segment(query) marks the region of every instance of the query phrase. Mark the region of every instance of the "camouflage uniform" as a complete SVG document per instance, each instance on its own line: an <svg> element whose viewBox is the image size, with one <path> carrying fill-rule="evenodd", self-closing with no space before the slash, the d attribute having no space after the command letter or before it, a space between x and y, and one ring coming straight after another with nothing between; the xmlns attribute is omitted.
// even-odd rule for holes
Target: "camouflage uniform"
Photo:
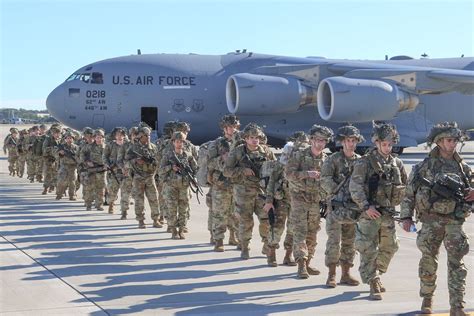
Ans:
<svg viewBox="0 0 474 316"><path fill-rule="evenodd" d="M26 138L25 143L25 148L27 155L27 177L30 181L31 183L34 182L35 177L36 173L36 163L33 151L33 146L36 140L38 127L34 126L30 129L29 134Z"/></svg>
<svg viewBox="0 0 474 316"><path fill-rule="evenodd" d="M258 145L255 151L250 151L247 144L240 144L231 150L225 164L223 175L231 179L234 184L235 211L238 215L239 219L239 234L238 238L241 243L241 259L249 259L249 244L252 237L252 231L254 223L253 214L255 213L259 220L259 232L264 248L262 252L266 253L268 242L267 238L269 227L267 214L263 210L263 200L257 196L264 193L260 185L260 180L259 176L261 167L264 161L271 160L276 160L274 155L266 145ZM243 137L258 136L262 141L264 134L258 126L249 123L243 131ZM253 176L244 176L244 169L250 169L256 174Z"/></svg>
<svg viewBox="0 0 474 316"><path fill-rule="evenodd" d="M411 220L416 209L416 219L422 223L422 227L417 237L417 245L422 254L419 264L420 290L420 296L424 298L421 312L431 312L432 305L431 300L436 288L439 249L443 242L447 251L448 269L448 285L451 310L451 315L464 315L463 309L465 305L464 299L467 270L462 259L469 251L468 237L462 228L465 220L472 210L472 204L457 202L453 199L443 198L431 190L430 186L419 181L420 176L432 182L439 180L446 176L450 176L463 184L465 188L469 188L469 179L471 175L471 169L455 151L452 161L441 157L439 147L435 147L424 161L415 165L411 172L406 196L401 206L400 218ZM451 137L463 141L464 136L454 123L444 123L434 126L428 138L428 143L435 143L443 137Z"/></svg>
<svg viewBox="0 0 474 316"><path fill-rule="evenodd" d="M377 148L373 149L355 163L349 185L349 189L352 198L362 212L357 225L355 245L360 254L360 262L359 271L363 282L371 285L371 299L382 300L381 294L384 290L380 280L379 275L386 272L390 262L399 247L398 239L396 235L394 218L396 205L400 203L404 193L407 177L402 161L390 153L386 159L382 156ZM398 134L394 126L390 124L383 124L374 127L373 142L380 141L398 141ZM381 216L375 219L371 219L366 212L370 206L374 206Z"/></svg>
<svg viewBox="0 0 474 316"><path fill-rule="evenodd" d="M60 133L60 129L51 126L50 135L46 136L42 146L43 168L43 177L44 181L43 186L43 194L46 194L48 189L49 189L51 193L56 185L57 175L57 164L56 160L54 156L54 148L59 145L59 139L56 139L52 134Z"/></svg>
<svg viewBox="0 0 474 316"><path fill-rule="evenodd" d="M269 203L273 204L274 208L275 223L273 229L269 229L268 244L270 250L267 254L268 258L268 262L270 266L276 266L276 260L275 249L278 249L280 241L286 227L286 236L283 245L286 252L283 264L292 266L296 265L292 259L293 239L293 232L291 227L289 218L291 213L290 198L289 186L284 174L284 164L278 161L274 165L266 187L265 196L265 203Z"/></svg>
<svg viewBox="0 0 474 316"><path fill-rule="evenodd" d="M168 225L172 231L172 239L184 239L184 228L189 217L189 212L190 186L188 176L183 173L174 170L173 168L177 166L179 162L191 168L190 172L193 174L197 171L197 164L195 159L191 153L183 149L180 154L174 150L168 151L163 157L160 164L159 176L164 182L163 193L167 211L168 211L167 217ZM185 135L181 132L176 132L173 136L172 140L185 140Z"/></svg>
<svg viewBox="0 0 474 316"><path fill-rule="evenodd" d="M238 220L235 218L234 209L233 186L230 178L224 176L225 161L229 153L232 141L223 136L218 138L210 144L209 149L208 174L208 180L212 186L212 197L211 195L212 207L209 209L212 210L211 217L212 236L216 244L215 251L223 251L223 244L224 234L229 226L231 235L238 231Z"/></svg>
<svg viewBox="0 0 474 316"><path fill-rule="evenodd" d="M88 176L84 162L81 157L82 157L81 152L86 148L94 143L93 139L91 139L89 143L86 138L87 136L93 137L94 131L91 127L87 127L83 129L83 139L78 146L78 150L76 154L77 158L79 156L77 169L79 170L78 175L79 183L82 184L82 195L85 201L85 183ZM80 189L78 187L76 182L76 190Z"/></svg>
<svg viewBox="0 0 474 316"><path fill-rule="evenodd" d="M9 165L8 167L10 175L14 176L17 174L18 170L18 160L19 156L18 149L18 131L16 128L12 128L11 130L10 128L11 134L7 135L7 136L4 141L4 151L7 150L8 152L8 159Z"/></svg>
<svg viewBox="0 0 474 316"><path fill-rule="evenodd" d="M298 263L298 276L301 278L307 278L309 274L316 275L320 273L317 269L311 268L309 265L311 260L314 256L317 243L317 233L320 229L320 201L325 197L320 187L320 178L309 178L308 171L320 171L323 163L327 156L322 151L317 157L313 154L311 146L292 153L285 168L285 175L289 182L292 209L290 217L290 224L293 229L293 250L295 258ZM314 125L309 133L311 137L317 137L328 140L332 138L332 131L325 127Z"/></svg>
<svg viewBox="0 0 474 316"><path fill-rule="evenodd" d="M137 140L130 147L127 151L125 158L129 163L133 173L132 190L132 195L135 201L135 210L136 218L139 223L139 228L145 228L144 219L145 221L145 215L144 211L145 207L145 194L147 198L151 209L151 217L153 221L153 226L158 228L163 227L158 222L160 214L159 209L157 192L154 177L158 165L157 156L157 148L153 143L143 144L140 141L140 137L149 137L151 130L145 127L143 127L138 129L138 133Z"/></svg>
<svg viewBox="0 0 474 316"><path fill-rule="evenodd" d="M93 201L95 201L95 205L96 209L102 211L103 207L105 184L105 173L103 157L104 144L98 144L94 141L93 143L84 145L80 152L80 161L85 169L81 182L83 186L84 198L87 210L91 210ZM104 134L102 130L96 130L94 133L95 137L99 135L104 137Z"/></svg>
<svg viewBox="0 0 474 316"><path fill-rule="evenodd" d="M121 146L117 158L117 163L122 172L123 178L121 182L120 190L121 194L120 203L121 219L126 219L128 208L129 210L130 201L133 185L133 172L131 168L130 161L125 159L127 151L132 147L134 139L136 132L136 128L129 129L130 141L125 141L123 146Z"/></svg>
<svg viewBox="0 0 474 316"><path fill-rule="evenodd" d="M17 167L18 171L17 174L19 177L23 177L25 169L25 166L27 158L27 149L26 151L27 145L27 132L26 130L22 130L21 132L20 130L20 137L19 137L17 145L19 157L18 156Z"/></svg>
<svg viewBox="0 0 474 316"><path fill-rule="evenodd" d="M75 200L75 191L76 171L77 163L76 158L78 146L73 143L69 144L65 143L60 145L56 148L55 153L59 162L59 167L57 183L56 196L57 200L61 199L67 187L68 189L69 200ZM65 138L66 137L74 137L70 134L66 134Z"/></svg>
<svg viewBox="0 0 474 316"><path fill-rule="evenodd" d="M349 189L349 181L353 168L354 163L361 157L355 153L350 157L347 157L343 148L326 159L321 170L321 186L328 196L327 201L329 209L326 219L326 230L328 238L326 244L325 259L325 263L329 270L328 279L326 285L329 287L336 287L336 266L340 265L342 270L341 283L354 286L360 283L349 274L349 269L353 266L353 262L355 255L355 228L360 212L356 204L352 201ZM358 129L349 125L340 127L337 132L336 141L342 143L345 138L353 138L360 142L365 141Z"/></svg>
<svg viewBox="0 0 474 316"><path fill-rule="evenodd" d="M119 169L118 164L118 157L119 153L124 145L119 145L114 139L106 144L103 155L103 159L105 164L109 166L112 170L107 172L107 190L108 194L107 201L109 205L109 213L113 213L114 207L114 202L116 201L121 184L121 180L123 176L121 169ZM111 133L114 135L122 130L115 130Z"/></svg>

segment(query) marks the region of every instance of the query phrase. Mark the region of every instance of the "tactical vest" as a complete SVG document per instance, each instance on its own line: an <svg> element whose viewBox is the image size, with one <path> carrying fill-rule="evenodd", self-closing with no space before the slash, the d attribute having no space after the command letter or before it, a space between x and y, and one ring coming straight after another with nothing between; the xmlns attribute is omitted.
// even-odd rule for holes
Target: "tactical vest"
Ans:
<svg viewBox="0 0 474 316"><path fill-rule="evenodd" d="M382 163L375 156L373 151L363 158L368 160L371 168L368 176L369 182L369 186L368 199L370 204L382 207L390 207L392 208L400 204L403 199L405 194L406 186L402 182L401 173L396 163L395 157L390 157L389 161Z"/></svg>

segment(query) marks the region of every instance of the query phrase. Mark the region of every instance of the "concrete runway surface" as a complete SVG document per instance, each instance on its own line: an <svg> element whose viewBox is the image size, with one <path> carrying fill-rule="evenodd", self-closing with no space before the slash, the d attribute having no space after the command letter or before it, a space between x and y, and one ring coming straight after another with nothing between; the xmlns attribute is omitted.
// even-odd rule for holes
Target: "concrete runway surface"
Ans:
<svg viewBox="0 0 474 316"><path fill-rule="evenodd" d="M227 245L224 253L213 253L207 229L207 209L202 198L200 206L194 197L191 204L190 232L185 240L172 240L165 229L152 228L149 211L147 207L147 230L138 230L133 214L126 220L119 220L120 215L96 211L86 212L81 200L73 202L66 199L56 201L53 194L41 195L42 184L36 183L30 184L28 179L8 176L7 159L2 151L0 160L0 315L11 315L210 315L414 315L420 308L418 269L420 254L415 244L416 234L403 232L398 226L400 247L382 280L387 289L382 301L369 301L369 285L360 285L356 287L338 286L334 289L324 288L328 270L324 265L324 254L326 238L323 221L313 264L322 271L321 275L302 280L296 278L296 267L279 266L275 268L267 267L265 257L260 253L261 244L255 227L250 260L243 261L239 258L240 252ZM449 314L446 253L442 246L439 261L438 285L434 301L434 312ZM474 248L464 257L468 272L466 299L468 311L474 311ZM424 158L427 151L423 146L408 149L401 157L409 169ZM469 142L463 149L463 157L474 168L474 142ZM472 242L474 235L474 218L470 216L464 227ZM10 126L0 125L0 146ZM360 280L358 272L359 258L357 254L353 274ZM281 248L276 253L280 264L284 254Z"/></svg>

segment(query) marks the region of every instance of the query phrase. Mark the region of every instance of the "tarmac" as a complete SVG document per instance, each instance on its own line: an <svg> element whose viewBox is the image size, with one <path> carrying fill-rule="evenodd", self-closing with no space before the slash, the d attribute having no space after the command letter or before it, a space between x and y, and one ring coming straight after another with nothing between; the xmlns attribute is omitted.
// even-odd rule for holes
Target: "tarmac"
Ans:
<svg viewBox="0 0 474 316"><path fill-rule="evenodd" d="M261 244L255 227L250 260L241 260L235 246L227 246L224 253L213 252L207 229L207 208L201 197L201 205L192 197L189 230L185 240L172 240L164 228L158 229L151 227L150 213L147 206L147 229L138 230L132 204L128 220L119 220L120 215L96 211L86 211L82 199L74 202L64 199L56 201L53 194L41 195L42 183L29 183L27 179L8 176L7 159L2 151L0 159L0 315L276 315L415 315L421 306L419 294L418 263L421 254L416 247L416 233L405 233L397 226L400 247L382 281L387 290L382 301L369 301L369 286L364 284L354 287L338 285L335 289L326 289L327 269L324 265L324 253L327 236L324 228L319 232L315 258L312 263L322 271L321 275L302 280L296 278L296 267L279 266L275 268L267 267L265 256L261 254ZM434 299L434 311L440 315L449 315L446 252L443 246L440 252L438 274L438 285ZM474 311L474 251L473 247L464 258L468 273L465 299L468 311ZM408 149L401 157L409 171L415 163L422 160L428 150L422 145ZM462 150L462 156L474 168L474 142L470 141ZM474 236L474 215L463 226L471 241ZM1 147L10 125L0 125L0 143ZM360 280L358 271L359 259L357 254L353 274ZM277 253L279 263L283 261L284 252L281 248Z"/></svg>

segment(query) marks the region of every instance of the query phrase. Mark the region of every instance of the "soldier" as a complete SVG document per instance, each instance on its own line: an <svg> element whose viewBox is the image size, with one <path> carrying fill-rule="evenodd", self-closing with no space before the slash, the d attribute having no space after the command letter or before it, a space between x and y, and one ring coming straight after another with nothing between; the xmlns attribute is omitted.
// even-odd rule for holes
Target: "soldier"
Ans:
<svg viewBox="0 0 474 316"><path fill-rule="evenodd" d="M160 163L165 149L168 146L174 131L175 121L169 121L164 124L163 131L163 135L158 139L156 143L157 149L157 162ZM162 194L163 190L163 182L159 177L158 171L155 176L155 180L157 188L159 201L160 214L160 218L159 220L161 224L164 224L164 220L167 216L166 204ZM169 228L168 232L171 232L171 228Z"/></svg>
<svg viewBox="0 0 474 316"><path fill-rule="evenodd" d="M264 211L268 213L272 210L275 218L274 227L269 231L268 240L269 251L267 253L267 264L272 267L277 267L276 255L276 251L279 247L279 243L285 229L286 222L286 236L284 242L285 256L283 262L284 265L293 266L297 266L292 256L293 238L293 232L289 220L291 208L290 203L290 196L288 182L284 175L284 168L288 161L291 148L294 144L290 143L284 147L281 155L279 161L272 162L274 166L270 172L269 178L263 181L268 181L266 186Z"/></svg>
<svg viewBox="0 0 474 316"><path fill-rule="evenodd" d="M114 210L114 203L117 198L118 192L120 188L121 180L123 176L122 172L118 165L118 156L120 151L124 144L124 139L126 135L125 131L121 128L115 128L111 134L112 140L108 143L106 145L104 149L103 158L105 164L108 169L107 176L107 189L108 195L107 199L109 204L108 211L109 214L113 214Z"/></svg>
<svg viewBox="0 0 474 316"><path fill-rule="evenodd" d="M329 270L328 277L326 285L331 288L336 287L336 266L340 265L342 272L340 284L355 286L360 283L350 275L349 271L353 264L355 253L355 228L359 212L357 206L352 201L349 189L349 179L353 169L354 164L360 157L355 151L357 144L365 140L357 128L350 125L339 127L334 140L342 145L342 150L333 154L324 161L321 171L321 187L326 192L329 211L326 217L326 230L328 238L326 244L325 259L325 263Z"/></svg>
<svg viewBox="0 0 474 316"><path fill-rule="evenodd" d="M94 131L94 142L83 147L80 152L80 160L85 170L82 185L83 183L84 198L87 212L92 210L92 202L95 201L95 206L98 211L103 211L103 203L105 184L105 172L106 168L103 159L104 141L105 133L101 128Z"/></svg>
<svg viewBox="0 0 474 316"><path fill-rule="evenodd" d="M233 192L231 180L223 175L225 163L229 155L233 135L237 132L240 126L239 119L234 115L226 115L222 117L219 125L223 131L224 135L218 138L214 141L210 143L208 151L208 181L212 187L210 190L211 194L211 205L210 209L211 215L212 237L215 243L214 251L219 252L224 252L224 247L223 240L227 227L230 227L229 244L237 244L235 234L238 228L238 224L234 214L234 205Z"/></svg>
<svg viewBox="0 0 474 316"><path fill-rule="evenodd" d="M245 128L242 134L244 142L231 150L225 164L223 175L231 179L234 184L235 211L238 215L239 219L239 234L238 238L241 244L241 258L245 260L249 259L249 245L252 235L252 231L254 223L253 216L254 213L259 217L259 232L263 244L262 253L267 254L268 239L267 241L269 227L267 215L263 210L263 200L259 198L258 194L263 194L263 190L260 186L260 170L264 161L271 160L275 160L274 154L270 151L268 147L260 144L266 138L260 127L256 124L250 123Z"/></svg>
<svg viewBox="0 0 474 316"><path fill-rule="evenodd" d="M151 130L146 127L140 127L137 132L137 140L127 151L125 158L125 160L129 161L131 169L133 173L133 185L132 192L135 203L135 212L138 223L138 228L142 229L146 228L144 220L145 219L144 212L145 205L144 204L145 194L147 198L151 209L151 217L153 221L153 227L161 229L162 225L159 221L159 209L157 192L154 180L154 176L158 165L157 159L157 149L155 145L150 142L150 138Z"/></svg>
<svg viewBox="0 0 474 316"><path fill-rule="evenodd" d="M35 178L36 172L36 167L37 163L35 160L35 156L33 152L33 147L35 142L38 135L39 130L38 126L34 126L29 129L29 134L27 138L25 143L27 155L27 176L30 181L30 183L33 183Z"/></svg>
<svg viewBox="0 0 474 316"><path fill-rule="evenodd" d="M382 123L373 125L372 141L376 147L372 149L364 156L355 163L353 172L350 179L349 188L352 199L358 206L362 213L357 224L355 245L360 254L360 263L359 270L363 283L370 284L370 298L374 300L380 300L385 289L382 285L380 275L386 272L390 262L399 247L398 239L396 235L394 218L396 206L401 202L406 188L407 176L402 161L392 154L392 146L399 141L399 136L395 126L391 124Z"/></svg>
<svg viewBox="0 0 474 316"><path fill-rule="evenodd" d="M17 145L18 151L19 157L18 155L17 167L18 171L17 173L18 177L22 178L24 174L26 161L27 159L27 149L26 151L27 145L28 132L25 128L19 132L19 137Z"/></svg>
<svg viewBox="0 0 474 316"><path fill-rule="evenodd" d="M33 152L35 157L36 165L36 173L37 171L36 178L37 182L43 183L43 180L44 159L43 157L43 144L47 136L46 133L47 129L46 125L42 124L41 124L39 128L38 135L33 146Z"/></svg>
<svg viewBox="0 0 474 316"><path fill-rule="evenodd" d="M445 122L436 125L432 128L427 139L427 145L436 144L435 148L430 152L427 158L413 167L408 184L406 196L401 206L401 217L403 221L403 227L405 231L410 231L410 227L414 224L413 220L414 210L416 210L416 220L422 222L422 227L417 237L417 245L422 254L419 264L420 290L420 295L423 299L421 312L425 314L432 314L432 300L436 287L439 248L443 242L447 251L448 271L448 286L451 310L449 315L468 315L464 311L465 303L464 299L467 271L462 258L469 252L469 245L467 236L463 229L465 218L471 214L474 191L470 186L469 180L471 176L471 169L462 159L456 150L456 145L467 139L455 122ZM452 189L457 189L457 196L448 194L444 196L435 188L443 188L452 193ZM449 181L451 185L447 187Z"/></svg>
<svg viewBox="0 0 474 316"><path fill-rule="evenodd" d="M19 135L18 129L14 128L10 128L10 134L5 138L4 145L4 152L8 150L8 160L9 164L8 169L9 169L9 173L11 176L15 176L17 174L18 170L18 160L19 156L18 147L18 133Z"/></svg>
<svg viewBox="0 0 474 316"><path fill-rule="evenodd" d="M172 138L173 150L166 153L163 157L160 164L160 177L164 182L163 193L168 214L167 222L172 232L172 239L185 239L184 232L184 228L189 217L190 181L189 177L193 177L197 169L197 162L191 153L184 150L184 144L187 136L181 132L175 132Z"/></svg>
<svg viewBox="0 0 474 316"><path fill-rule="evenodd" d="M82 195L85 200L85 188L84 184L86 180L87 176L86 166L82 160L81 152L87 147L94 143L94 130L89 127L85 127L82 133L83 139L79 142L78 149L76 155L78 158L78 167L77 165L79 183L76 183L76 192L79 188L79 185L82 184Z"/></svg>
<svg viewBox="0 0 474 316"><path fill-rule="evenodd" d="M325 198L324 193L320 188L320 170L326 155L323 151L327 144L332 139L333 131L326 127L317 125L313 125L309 132L311 146L298 150L292 154L285 168L285 174L289 182L292 209L290 217L290 224L294 231L293 240L293 251L298 267L297 276L302 279L306 279L311 275L319 275L320 271L310 266L310 262L314 256L315 248L317 244L317 233L320 229L320 201Z"/></svg>
<svg viewBox="0 0 474 316"><path fill-rule="evenodd" d="M68 189L69 200L74 201L76 200L75 195L75 191L76 169L77 165L76 156L78 146L74 142L74 135L69 132L64 135L65 143L60 145L56 148L55 153L59 162L59 167L57 185L56 196L56 200L60 200L65 192L66 188Z"/></svg>
<svg viewBox="0 0 474 316"><path fill-rule="evenodd" d="M121 195L120 204L121 208L121 220L126 219L130 203L130 197L132 192L133 182L133 173L131 169L130 162L125 159L126 153L130 147L134 144L137 133L137 127L133 127L129 129L129 141L124 140L124 145L120 147L120 150L117 157L117 164L119 167L123 176L121 183L120 189Z"/></svg>
<svg viewBox="0 0 474 316"><path fill-rule="evenodd" d="M48 191L51 193L56 185L57 175L57 168L56 159L54 156L54 149L60 144L61 127L57 125L53 125L49 131L49 135L45 137L42 148L43 166L43 175L44 177L43 190L42 194L45 195Z"/></svg>

